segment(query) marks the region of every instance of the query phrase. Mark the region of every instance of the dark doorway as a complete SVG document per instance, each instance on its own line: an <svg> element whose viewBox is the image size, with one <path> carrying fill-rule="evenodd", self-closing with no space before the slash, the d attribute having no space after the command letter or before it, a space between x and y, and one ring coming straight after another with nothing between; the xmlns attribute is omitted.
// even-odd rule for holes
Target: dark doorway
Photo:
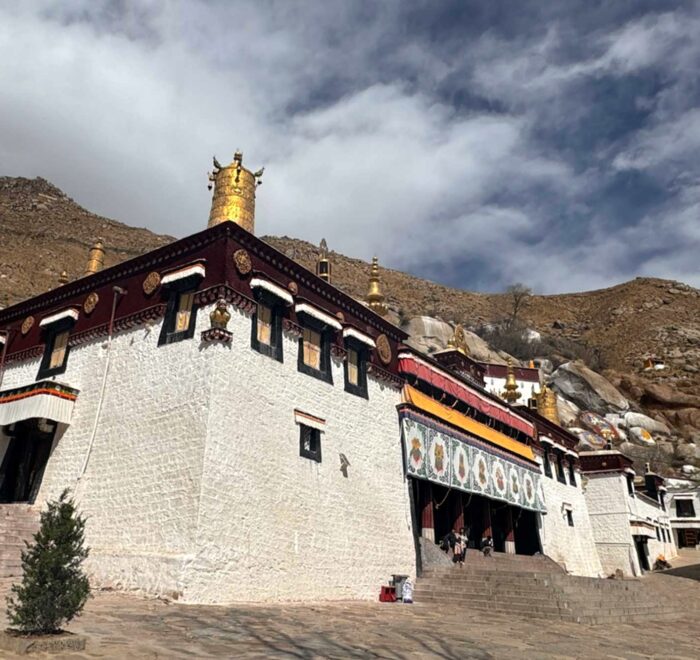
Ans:
<svg viewBox="0 0 700 660"><path fill-rule="evenodd" d="M495 552L506 552L506 542L510 524L509 511L509 505L501 503L491 503L492 535Z"/></svg>
<svg viewBox="0 0 700 660"><path fill-rule="evenodd" d="M513 519L516 554L531 555L541 551L541 547L538 529L538 514L533 511L516 508L513 511Z"/></svg>
<svg viewBox="0 0 700 660"><path fill-rule="evenodd" d="M699 530L693 529L678 529L678 548L695 548L698 543L700 535Z"/></svg>
<svg viewBox="0 0 700 660"><path fill-rule="evenodd" d="M33 503L37 495L46 464L49 458L56 428L56 423L33 419L16 423L8 435L11 439L4 457L0 466L0 503L25 502Z"/></svg>
<svg viewBox="0 0 700 660"><path fill-rule="evenodd" d="M647 537L643 536L634 536L635 547L637 554L640 566L643 571L649 571L650 569L647 553Z"/></svg>

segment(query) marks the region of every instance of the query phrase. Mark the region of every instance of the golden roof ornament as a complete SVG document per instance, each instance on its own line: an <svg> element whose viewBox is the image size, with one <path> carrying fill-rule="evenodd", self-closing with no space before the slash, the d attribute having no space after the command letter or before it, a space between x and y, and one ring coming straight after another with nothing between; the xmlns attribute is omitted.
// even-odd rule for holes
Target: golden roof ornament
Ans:
<svg viewBox="0 0 700 660"><path fill-rule="evenodd" d="M231 317L231 315L228 309L228 305L226 300L222 298L218 300L215 307L210 314L210 323L212 329L217 329L226 330Z"/></svg>
<svg viewBox="0 0 700 660"><path fill-rule="evenodd" d="M372 262L369 280L368 292L366 297L366 301L368 305L373 311L381 316L387 315L388 308L385 302L385 297L381 290L381 280L379 272L378 258L374 255Z"/></svg>
<svg viewBox="0 0 700 660"><path fill-rule="evenodd" d="M58 280L59 285L62 286L68 283L69 281L69 277L67 271L63 270L60 274Z"/></svg>
<svg viewBox="0 0 700 660"><path fill-rule="evenodd" d="M507 363L507 374L505 388L500 395L503 399L512 404L518 401L521 395L516 380L513 365L511 358L508 358Z"/></svg>
<svg viewBox="0 0 700 660"><path fill-rule="evenodd" d="M235 222L251 233L254 233L256 187L262 183L261 178L265 168L252 172L243 166L243 154L237 150L230 165L222 166L214 156L213 160L214 170L208 176L209 182L208 189L214 189L208 227L227 221Z"/></svg>
<svg viewBox="0 0 700 660"><path fill-rule="evenodd" d="M466 340L466 335L463 326L460 324L456 324L453 335L448 342L447 346L458 351L464 355L469 355L469 349Z"/></svg>
<svg viewBox="0 0 700 660"><path fill-rule="evenodd" d="M561 423L558 411L557 402L557 395L543 380L540 385L540 391L536 393L537 403L538 401L537 412L550 421L561 426Z"/></svg>
<svg viewBox="0 0 700 660"><path fill-rule="evenodd" d="M316 269L316 275L327 282L331 283L331 274L332 268L329 256L327 244L325 238L321 240L319 252L317 256Z"/></svg>
<svg viewBox="0 0 700 660"><path fill-rule="evenodd" d="M103 240L99 237L90 250L85 272L84 276L92 275L100 271L104 268L104 260L105 252Z"/></svg>

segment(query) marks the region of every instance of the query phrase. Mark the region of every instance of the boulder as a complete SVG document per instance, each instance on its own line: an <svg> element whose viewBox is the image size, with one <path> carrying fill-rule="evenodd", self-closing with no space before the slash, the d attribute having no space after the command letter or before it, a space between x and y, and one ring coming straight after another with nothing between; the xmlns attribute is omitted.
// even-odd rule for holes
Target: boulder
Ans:
<svg viewBox="0 0 700 660"><path fill-rule="evenodd" d="M688 464L684 464L681 468L682 474L689 476L693 476L700 473L700 468L693 465Z"/></svg>
<svg viewBox="0 0 700 660"><path fill-rule="evenodd" d="M427 316L420 316L416 317L412 317L402 328L410 335L407 343L416 349L426 353L431 353L437 350L444 349L453 335L453 328L450 324L435 318Z"/></svg>
<svg viewBox="0 0 700 660"><path fill-rule="evenodd" d="M693 443L687 443L685 444L678 444L676 447L676 455L679 459L686 460L693 460L696 458L697 450L697 446Z"/></svg>
<svg viewBox="0 0 700 660"><path fill-rule="evenodd" d="M580 361L563 363L552 375L552 381L554 389L583 409L594 411L603 415L609 412L627 411L630 407L627 399L608 381L602 376L591 370Z"/></svg>
<svg viewBox="0 0 700 660"><path fill-rule="evenodd" d="M639 427L633 427L629 429L629 434L631 439L641 445L648 446L654 446L656 443L652 436L646 429Z"/></svg>
<svg viewBox="0 0 700 660"><path fill-rule="evenodd" d="M700 428L700 409L696 408L682 408L672 411L668 414L676 425L680 426L686 426L696 428Z"/></svg>
<svg viewBox="0 0 700 660"><path fill-rule="evenodd" d="M667 456L673 456L675 449L674 443L666 441L661 441L657 443L657 445L660 451Z"/></svg>
<svg viewBox="0 0 700 660"><path fill-rule="evenodd" d="M670 429L666 425L643 414L635 412L627 412L624 416L624 426L628 428L635 427L640 427L653 434L657 434L670 435Z"/></svg>
<svg viewBox="0 0 700 660"><path fill-rule="evenodd" d="M580 409L572 402L565 399L559 395L557 395L557 409L561 422L563 426L568 426L576 423L580 412Z"/></svg>
<svg viewBox="0 0 700 660"><path fill-rule="evenodd" d="M644 386L644 391L643 398L648 402L653 402L678 407L691 407L700 408L700 396L687 394L665 383L649 383Z"/></svg>

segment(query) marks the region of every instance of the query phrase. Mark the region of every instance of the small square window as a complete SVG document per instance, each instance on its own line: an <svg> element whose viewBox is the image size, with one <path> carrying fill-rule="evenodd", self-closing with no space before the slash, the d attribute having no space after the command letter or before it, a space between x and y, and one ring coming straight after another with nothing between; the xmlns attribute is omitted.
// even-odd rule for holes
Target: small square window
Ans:
<svg viewBox="0 0 700 660"><path fill-rule="evenodd" d="M566 509L566 514L568 526L573 527L574 527L574 523L572 511L571 509Z"/></svg>
<svg viewBox="0 0 700 660"><path fill-rule="evenodd" d="M257 351L281 362L283 361L282 346L282 309L274 300L263 295L258 295L258 303L253 317L251 339L251 347Z"/></svg>
<svg viewBox="0 0 700 660"><path fill-rule="evenodd" d="M300 424L300 456L321 463L321 430Z"/></svg>
<svg viewBox="0 0 700 660"><path fill-rule="evenodd" d="M174 343L190 338L194 336L196 321L196 306L194 302L195 290L182 291L175 289L171 289L165 316L159 340L159 345Z"/></svg>

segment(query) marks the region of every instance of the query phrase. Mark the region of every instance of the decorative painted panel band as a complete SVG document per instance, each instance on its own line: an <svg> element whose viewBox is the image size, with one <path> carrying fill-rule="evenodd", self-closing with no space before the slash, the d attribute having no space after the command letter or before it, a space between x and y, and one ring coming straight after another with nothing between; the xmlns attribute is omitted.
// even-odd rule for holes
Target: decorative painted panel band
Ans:
<svg viewBox="0 0 700 660"><path fill-rule="evenodd" d="M530 510L546 512L546 508L540 474L535 467L490 447L476 439L459 433L439 424L435 424L423 416L406 409L400 412L407 475L427 480L441 485L503 501Z"/></svg>

